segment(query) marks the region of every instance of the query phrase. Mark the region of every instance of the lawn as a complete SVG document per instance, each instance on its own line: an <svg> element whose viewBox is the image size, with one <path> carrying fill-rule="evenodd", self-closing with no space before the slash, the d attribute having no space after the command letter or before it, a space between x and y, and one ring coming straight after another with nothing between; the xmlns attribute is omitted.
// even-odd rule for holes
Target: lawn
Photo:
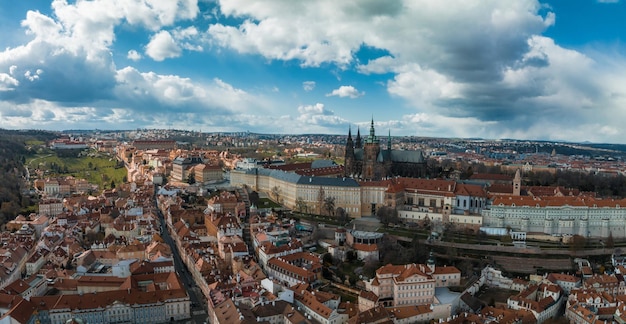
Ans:
<svg viewBox="0 0 626 324"><path fill-rule="evenodd" d="M305 220L313 221L315 222L338 226L342 225L344 225L339 223L336 219L330 217L318 215L298 213L294 213L294 215L299 218Z"/></svg>
<svg viewBox="0 0 626 324"><path fill-rule="evenodd" d="M51 153L34 156L26 160L26 164L31 170L38 169L42 171L45 177L71 176L88 180L89 183L96 184L101 188L111 188L112 183L119 184L123 183L127 173L126 168L122 165L112 156L104 154L90 154L89 156L75 157L60 157L54 152Z"/></svg>
<svg viewBox="0 0 626 324"><path fill-rule="evenodd" d="M282 207L281 205L276 203L270 199L266 198L259 198L257 208L278 208Z"/></svg>

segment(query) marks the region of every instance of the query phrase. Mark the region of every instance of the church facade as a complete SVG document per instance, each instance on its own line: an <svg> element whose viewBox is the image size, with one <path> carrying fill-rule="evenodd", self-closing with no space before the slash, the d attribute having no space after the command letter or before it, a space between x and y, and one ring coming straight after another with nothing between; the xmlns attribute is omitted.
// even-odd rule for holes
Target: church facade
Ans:
<svg viewBox="0 0 626 324"><path fill-rule="evenodd" d="M426 171L426 161L422 151L418 150L411 151L403 150L393 150L391 143L391 136L389 135L386 149L381 149L380 140L375 134L374 122L372 118L369 134L366 138L362 139L358 129L355 140L352 139L351 128L349 131L345 151L345 159L344 176L352 178L366 180L380 180L389 177L397 176L418 178L424 176Z"/></svg>

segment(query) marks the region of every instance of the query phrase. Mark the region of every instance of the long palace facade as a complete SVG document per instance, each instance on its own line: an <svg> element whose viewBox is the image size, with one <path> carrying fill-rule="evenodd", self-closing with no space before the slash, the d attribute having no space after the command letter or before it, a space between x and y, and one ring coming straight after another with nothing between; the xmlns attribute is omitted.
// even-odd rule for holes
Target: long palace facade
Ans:
<svg viewBox="0 0 626 324"><path fill-rule="evenodd" d="M589 196L541 197L507 195L495 197L488 209L482 210L483 222L484 226L497 227L509 227L520 231L542 233L554 235L578 235L594 237L607 237L611 235L617 238L626 237L626 199L617 200L609 199L597 199Z"/></svg>

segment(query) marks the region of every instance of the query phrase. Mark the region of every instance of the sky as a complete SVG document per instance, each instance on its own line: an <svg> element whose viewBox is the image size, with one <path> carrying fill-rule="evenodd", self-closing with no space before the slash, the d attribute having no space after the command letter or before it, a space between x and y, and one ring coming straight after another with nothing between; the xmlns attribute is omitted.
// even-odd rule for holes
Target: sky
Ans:
<svg viewBox="0 0 626 324"><path fill-rule="evenodd" d="M206 132L244 131L285 134L347 134L349 128L366 133L373 118L377 134L459 138L515 139L618 143L626 143L626 21L626 1L592 0L340 0L295 1L291 0L23 0L0 2L0 128L61 130L76 129L124 130L141 128L182 129Z"/></svg>

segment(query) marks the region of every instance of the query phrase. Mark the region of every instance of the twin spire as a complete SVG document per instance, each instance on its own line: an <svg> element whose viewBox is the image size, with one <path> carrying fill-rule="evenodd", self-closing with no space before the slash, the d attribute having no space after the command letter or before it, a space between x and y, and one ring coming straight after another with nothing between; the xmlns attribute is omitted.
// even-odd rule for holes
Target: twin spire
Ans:
<svg viewBox="0 0 626 324"><path fill-rule="evenodd" d="M379 139L378 139L375 134L374 121L372 116L369 135L366 139L366 143L379 143ZM355 140L354 147L357 148L362 148L361 142L360 127L357 127L357 134ZM388 150L391 150L391 134L389 129L387 145L388 145ZM352 143L351 124L349 127L348 140L348 141L351 145Z"/></svg>

